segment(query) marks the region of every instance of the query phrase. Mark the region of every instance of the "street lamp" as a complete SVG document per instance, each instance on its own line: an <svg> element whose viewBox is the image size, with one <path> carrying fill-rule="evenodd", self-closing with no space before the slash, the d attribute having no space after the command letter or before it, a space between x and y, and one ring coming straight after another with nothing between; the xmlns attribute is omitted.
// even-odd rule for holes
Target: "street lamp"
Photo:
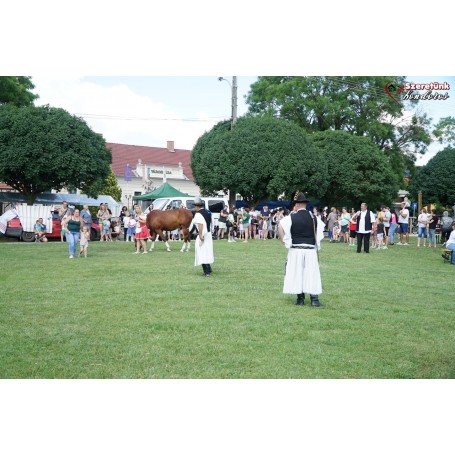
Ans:
<svg viewBox="0 0 455 455"><path fill-rule="evenodd" d="M237 119L237 76L233 76L232 79L232 84L226 79L222 77L217 78L220 81L226 81L229 85L231 88L232 97L231 106L231 129L233 129Z"/></svg>

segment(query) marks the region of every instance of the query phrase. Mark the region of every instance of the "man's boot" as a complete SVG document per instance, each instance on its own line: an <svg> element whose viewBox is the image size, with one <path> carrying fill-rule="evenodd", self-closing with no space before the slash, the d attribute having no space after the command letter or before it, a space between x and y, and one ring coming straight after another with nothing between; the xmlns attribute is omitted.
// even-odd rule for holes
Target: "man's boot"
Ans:
<svg viewBox="0 0 455 455"><path fill-rule="evenodd" d="M210 264L207 264L207 271L210 275L212 273L212 269Z"/></svg>
<svg viewBox="0 0 455 455"><path fill-rule="evenodd" d="M324 305L319 301L318 296L319 295L310 295L311 302L311 306L316 307L323 307L326 305Z"/></svg>
<svg viewBox="0 0 455 455"><path fill-rule="evenodd" d="M207 269L207 264L202 264L203 272L204 276L209 276L208 267Z"/></svg>
<svg viewBox="0 0 455 455"><path fill-rule="evenodd" d="M296 305L303 306L304 304L305 294L303 293L299 294L297 294L297 300L293 303Z"/></svg>

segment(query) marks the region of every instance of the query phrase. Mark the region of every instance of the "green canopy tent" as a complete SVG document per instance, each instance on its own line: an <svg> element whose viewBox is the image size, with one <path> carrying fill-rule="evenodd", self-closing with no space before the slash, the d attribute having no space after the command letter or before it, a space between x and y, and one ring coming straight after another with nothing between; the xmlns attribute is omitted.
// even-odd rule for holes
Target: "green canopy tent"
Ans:
<svg viewBox="0 0 455 455"><path fill-rule="evenodd" d="M134 196L133 199L139 201L152 201L159 198L179 197L191 197L191 195L180 191L175 188L171 185L165 182L160 187L149 193L142 195L138 196Z"/></svg>

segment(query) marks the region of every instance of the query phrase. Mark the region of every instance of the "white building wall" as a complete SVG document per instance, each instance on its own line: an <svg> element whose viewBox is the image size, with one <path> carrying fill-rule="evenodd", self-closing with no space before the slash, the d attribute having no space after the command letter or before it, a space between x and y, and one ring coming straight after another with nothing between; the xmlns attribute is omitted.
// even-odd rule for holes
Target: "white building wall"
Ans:
<svg viewBox="0 0 455 455"><path fill-rule="evenodd" d="M125 181L123 176L116 176L117 178L118 184L122 191L121 206L126 205L129 209L132 205L132 199L135 194L145 194L151 191L146 191L144 187L145 182L146 181L139 177L134 177L128 182ZM184 179L175 179L166 177L165 181L181 192L184 192L194 196L200 195L200 189L193 181ZM153 186L156 188L160 187L164 183L163 178L152 177Z"/></svg>

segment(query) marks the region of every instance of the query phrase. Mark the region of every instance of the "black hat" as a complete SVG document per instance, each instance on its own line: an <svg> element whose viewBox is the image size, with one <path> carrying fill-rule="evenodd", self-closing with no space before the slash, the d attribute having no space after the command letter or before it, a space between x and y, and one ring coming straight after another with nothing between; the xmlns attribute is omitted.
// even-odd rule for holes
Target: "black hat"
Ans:
<svg viewBox="0 0 455 455"><path fill-rule="evenodd" d="M194 206L199 206L204 207L205 205L201 198L197 197L198 198L195 198L194 202Z"/></svg>
<svg viewBox="0 0 455 455"><path fill-rule="evenodd" d="M300 202L305 202L305 203L309 202L309 201L305 193L298 191L296 191L293 196L292 198L291 205Z"/></svg>

